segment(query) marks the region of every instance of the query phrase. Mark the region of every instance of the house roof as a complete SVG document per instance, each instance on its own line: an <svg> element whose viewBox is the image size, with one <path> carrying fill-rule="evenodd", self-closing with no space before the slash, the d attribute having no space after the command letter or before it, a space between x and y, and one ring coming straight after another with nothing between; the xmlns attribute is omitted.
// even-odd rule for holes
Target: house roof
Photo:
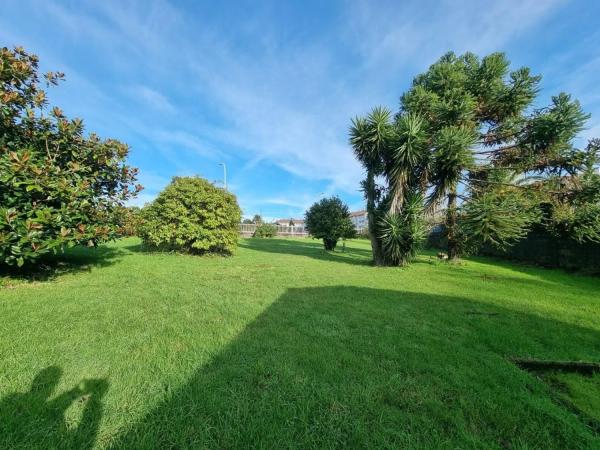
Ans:
<svg viewBox="0 0 600 450"><path fill-rule="evenodd" d="M350 216L353 217L362 216L367 214L367 211L365 210L360 210L358 211L350 212Z"/></svg>
<svg viewBox="0 0 600 450"><path fill-rule="evenodd" d="M288 225L291 220L295 225L304 224L304 219L289 218L285 218L283 219L279 219L275 221L275 222L279 224L283 224Z"/></svg>

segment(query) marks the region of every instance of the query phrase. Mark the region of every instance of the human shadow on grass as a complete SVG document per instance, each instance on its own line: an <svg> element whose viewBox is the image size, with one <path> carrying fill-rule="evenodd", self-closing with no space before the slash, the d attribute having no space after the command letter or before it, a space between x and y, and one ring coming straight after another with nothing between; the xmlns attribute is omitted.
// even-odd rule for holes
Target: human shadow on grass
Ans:
<svg viewBox="0 0 600 450"><path fill-rule="evenodd" d="M11 279L28 282L47 281L54 279L61 275L69 273L88 272L95 267L106 267L118 262L125 253L122 249L103 245L96 248L78 247L67 249L63 252L44 256L33 265L20 268L16 268L4 267L0 268L0 277L7 277Z"/></svg>
<svg viewBox="0 0 600 450"><path fill-rule="evenodd" d="M341 240L334 251L325 251L321 240L297 239L293 240L276 238L272 239L265 239L254 238L242 240L239 244L240 247L263 252L305 256L324 261L329 261L357 265L372 265L372 254L370 250L360 249L350 246L343 247Z"/></svg>
<svg viewBox="0 0 600 450"><path fill-rule="evenodd" d="M512 356L564 359L590 359L599 357L600 332L464 298L345 286L288 289L206 365L200 367L184 386L168 389L165 400L113 442L113 448L524 448L591 448L600 444L600 439L571 412L553 401L550 388L530 373L524 372L507 360Z"/></svg>
<svg viewBox="0 0 600 450"><path fill-rule="evenodd" d="M75 448L79 449L92 448L95 442L102 414L102 399L108 388L108 382L104 379L92 379L84 380L77 386L52 398L53 394L62 374L61 368L50 366L37 373L28 392L10 394L0 400L0 449L22 449ZM83 411L77 426L67 426L65 419L65 411L76 403L83 403Z"/></svg>

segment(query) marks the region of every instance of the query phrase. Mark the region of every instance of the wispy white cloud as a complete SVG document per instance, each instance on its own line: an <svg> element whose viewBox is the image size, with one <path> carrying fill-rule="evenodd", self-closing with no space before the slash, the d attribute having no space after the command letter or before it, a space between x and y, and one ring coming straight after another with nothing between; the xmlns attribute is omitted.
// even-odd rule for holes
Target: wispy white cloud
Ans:
<svg viewBox="0 0 600 450"><path fill-rule="evenodd" d="M311 203L311 200L307 200L306 198L303 200L295 198L283 197L277 197L271 198L264 199L262 203L275 205L279 205L290 206L302 210L306 209Z"/></svg>
<svg viewBox="0 0 600 450"><path fill-rule="evenodd" d="M343 39L363 52L364 62L351 76L336 70L333 51L309 44L299 49L276 49L261 55L251 55L251 62L232 55L233 51L222 44L214 46L215 54L203 54L204 59L214 64L194 64L194 70L208 87L220 110L230 121L225 140L234 145L242 145L262 158L266 158L293 174L312 180L329 180L336 189L356 193L362 171L348 147L346 131L350 117L373 106L390 100L388 75L403 66L405 58L417 55L421 61L429 63L449 48L488 51L494 50L543 17L559 2L555 1L541 2L526 0L497 3L488 8L476 8L473 3L457 7L453 1L443 4L432 21L407 21L408 14L395 3L375 8L369 2L360 2L354 7L348 8L348 23L352 24L354 32L350 37L342 26L334 39ZM366 83L355 82L362 76L370 82ZM391 98L396 98L400 92L394 91ZM380 77L373 74L388 74Z"/></svg>
<svg viewBox="0 0 600 450"><path fill-rule="evenodd" d="M85 43L104 64L109 64L114 77L124 83L130 96L111 91L115 83L100 84L87 79L82 70L75 74L85 92L92 92L97 119L133 134L171 163L171 175L192 172L191 157L207 159L211 164L223 160L240 162L239 174L232 173L232 184L245 187L239 198L244 209L259 209L259 203L279 205L297 213L317 198L310 182L319 182L328 195L345 191L358 204L362 168L355 160L347 143L348 119L382 103L395 108L398 96L414 76L447 50L486 52L498 50L547 17L562 1L510 0L482 5L476 1L445 1L430 5L394 1L377 3L361 0L347 3L320 36L304 30L295 41L288 30L265 13L247 14L240 29L201 22L204 17L191 17L180 10L179 5L160 0L137 2L30 3L28 8L56 23L66 39ZM253 171L266 162L307 181L306 186L296 186L297 192L273 197L254 194L240 176L251 177ZM45 51L50 60L59 61L62 55L47 44ZM242 51L231 33L242 33L247 47Z"/></svg>
<svg viewBox="0 0 600 450"><path fill-rule="evenodd" d="M149 87L141 85L134 85L126 88L126 91L130 92L134 98L138 99L144 104L162 112L172 113L176 111L175 107L167 97L161 93Z"/></svg>

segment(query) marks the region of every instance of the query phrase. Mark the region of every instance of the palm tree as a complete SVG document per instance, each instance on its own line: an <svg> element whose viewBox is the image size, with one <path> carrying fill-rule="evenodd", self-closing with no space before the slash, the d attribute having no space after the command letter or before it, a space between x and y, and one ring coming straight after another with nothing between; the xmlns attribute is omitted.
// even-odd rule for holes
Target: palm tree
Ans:
<svg viewBox="0 0 600 450"><path fill-rule="evenodd" d="M366 198L368 218L368 226L374 261L376 265L385 265L385 258L382 249L381 242L377 235L376 228L378 215L379 192L376 182L376 177L383 174L384 166L384 161L383 157L391 134L391 111L385 108L376 107L365 118L357 117L353 119L350 129L350 143L357 158L362 164L366 171L366 177L362 184L362 188Z"/></svg>
<svg viewBox="0 0 600 450"><path fill-rule="evenodd" d="M385 171L387 175L391 193L390 212L395 214L400 212L406 199L409 195L409 191L418 192L424 195L427 189L431 169L427 149L427 140L424 121L419 114L408 113L403 115L397 115L393 131L392 141Z"/></svg>

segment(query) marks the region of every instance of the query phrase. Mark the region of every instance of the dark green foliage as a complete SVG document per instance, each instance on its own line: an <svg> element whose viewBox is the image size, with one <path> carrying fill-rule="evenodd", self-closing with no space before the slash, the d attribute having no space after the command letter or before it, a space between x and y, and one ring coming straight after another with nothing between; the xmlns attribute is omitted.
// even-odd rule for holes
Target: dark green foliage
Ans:
<svg viewBox="0 0 600 450"><path fill-rule="evenodd" d="M274 224L262 223L257 226L254 233L253 232L253 237L264 238L271 238L277 236L277 226Z"/></svg>
<svg viewBox="0 0 600 450"><path fill-rule="evenodd" d="M175 251L198 254L209 253L231 254L237 247L241 214L235 195L220 188L199 177L175 177L151 204L142 210L142 223L139 228L139 235L147 247L160 250Z"/></svg>
<svg viewBox="0 0 600 450"><path fill-rule="evenodd" d="M81 119L68 119L59 108L55 107L48 112L45 92L41 89L38 74L38 58L19 48L12 50L3 47L0 51L0 265L21 266L34 263L40 256L79 244L94 246L118 235L118 223L115 219L117 210L122 207L123 203L142 188L138 185L134 188L137 171L125 164L128 152L127 145L112 139L104 140L93 134L86 137ZM44 76L47 85L56 85L64 74L49 73Z"/></svg>
<svg viewBox="0 0 600 450"><path fill-rule="evenodd" d="M575 271L592 275L600 275L600 243L587 241L580 243L571 238L564 238L548 231L543 227L536 226L525 237L509 247L500 248L484 245L477 249L477 254L500 257L546 267L562 268L570 272ZM436 248L445 248L441 241Z"/></svg>
<svg viewBox="0 0 600 450"><path fill-rule="evenodd" d="M484 244L490 244L499 248L504 248L525 237L533 224L540 220L540 211L537 205L516 189L509 192L488 191L479 196L471 198L462 208L460 219L460 230L472 249Z"/></svg>
<svg viewBox="0 0 600 450"><path fill-rule="evenodd" d="M600 175L597 170L600 162L600 139L592 139L585 150L576 150L571 152L575 157L570 161L577 160L577 164L571 164L578 172L566 177L553 177L545 181L542 186L548 191L547 199L550 212L545 223L548 230L558 236L571 238L581 243L586 242L600 242Z"/></svg>
<svg viewBox="0 0 600 450"><path fill-rule="evenodd" d="M427 153L431 162L432 169L427 180L432 189L428 201L431 209L446 201L446 224L448 236L448 251L450 259L458 257L463 246L461 231L458 227L459 214L458 193L459 183L467 181L468 171L476 168L477 144L505 145L512 140L504 131L510 125L524 122L522 115L535 97L540 76L531 76L527 67L509 73L509 63L504 54L495 53L480 59L470 53L460 56L448 53L430 67L427 72L416 77L412 88L402 96L400 114L419 114L424 120L428 144ZM486 227L486 234L499 228ZM479 214L470 214L471 219L478 218ZM493 238L499 240L502 236Z"/></svg>
<svg viewBox="0 0 600 450"><path fill-rule="evenodd" d="M261 215L257 214L255 214L251 222L252 223L259 225L263 223L263 219L262 219Z"/></svg>
<svg viewBox="0 0 600 450"><path fill-rule="evenodd" d="M344 239L354 237L355 230L350 218L348 206L341 201L338 197L332 197L323 199L312 205L306 213L306 226L310 234L316 238L323 239L325 249L330 251L335 249L339 239Z"/></svg>
<svg viewBox="0 0 600 450"><path fill-rule="evenodd" d="M553 97L551 106L536 111L526 120L521 120L518 126L511 127L509 145L502 148L494 148L491 154L494 162L501 166L511 166L522 172L561 176L565 174L574 175L582 169L584 152L573 147L572 141L583 128L590 115L583 112L578 100L572 100L570 95L563 93Z"/></svg>

